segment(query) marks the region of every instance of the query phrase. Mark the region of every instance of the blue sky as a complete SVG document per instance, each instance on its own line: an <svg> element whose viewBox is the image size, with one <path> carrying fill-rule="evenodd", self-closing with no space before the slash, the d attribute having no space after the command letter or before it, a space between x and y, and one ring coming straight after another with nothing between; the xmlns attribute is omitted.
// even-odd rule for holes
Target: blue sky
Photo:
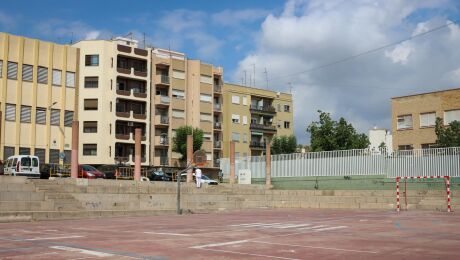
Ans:
<svg viewBox="0 0 460 260"><path fill-rule="evenodd" d="M138 39L142 39L142 33L146 33L147 43L156 47L167 48L185 53L190 57L224 67L226 81L240 83L245 71L252 72L253 64L257 65L256 78L258 87L266 87L265 68L268 72L268 89L287 92L292 89L294 104L294 131L300 143L309 144L309 135L305 131L308 124L318 118L317 110L330 112L335 120L343 116L360 131L365 133L374 126L391 129L391 112L390 101L392 97L460 87L460 26L460 0L315 0L189 1L46 1L4 1L0 6L0 31L62 43L84 39L103 38L124 35L130 32ZM298 73L379 47L446 24L451 24L439 31L336 65L308 73Z"/></svg>

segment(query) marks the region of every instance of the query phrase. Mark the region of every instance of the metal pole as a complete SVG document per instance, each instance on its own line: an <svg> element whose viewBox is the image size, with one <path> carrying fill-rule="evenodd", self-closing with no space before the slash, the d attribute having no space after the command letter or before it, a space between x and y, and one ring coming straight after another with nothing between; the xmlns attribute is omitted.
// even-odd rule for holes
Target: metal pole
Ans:
<svg viewBox="0 0 460 260"><path fill-rule="evenodd" d="M181 215L182 211L181 212L180 199L180 186L181 172L183 171L179 171L176 176L177 182L177 197L176 204L177 208L176 209L176 213L179 215Z"/></svg>
<svg viewBox="0 0 460 260"><path fill-rule="evenodd" d="M270 147L270 143L267 139L266 146L266 188L270 188L271 186L271 154Z"/></svg>
<svg viewBox="0 0 460 260"><path fill-rule="evenodd" d="M79 122L75 120L75 121L72 122L72 143L71 162L71 178L78 178L78 168L79 170L78 161L78 156L79 150L78 152L79 146Z"/></svg>
<svg viewBox="0 0 460 260"><path fill-rule="evenodd" d="M134 180L139 181L141 178L141 137L142 129L140 128L136 128L135 131L135 161L134 176Z"/></svg>

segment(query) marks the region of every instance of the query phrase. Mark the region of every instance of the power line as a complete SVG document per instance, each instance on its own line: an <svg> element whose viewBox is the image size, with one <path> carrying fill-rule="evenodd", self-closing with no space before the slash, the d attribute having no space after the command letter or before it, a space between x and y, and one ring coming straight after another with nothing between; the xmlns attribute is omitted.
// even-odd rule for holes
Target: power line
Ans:
<svg viewBox="0 0 460 260"><path fill-rule="evenodd" d="M338 64L351 60L355 59L359 57L385 49L392 46L397 45L404 42L412 40L412 39L420 37L431 33L445 28L449 26L458 22L460 20L456 20L445 24L441 26L413 35L405 39L401 40L381 46L377 48L362 52L342 59L329 63L324 64L307 70L289 74L284 75L273 78L270 80L276 79L294 76L297 75L307 73L318 70Z"/></svg>

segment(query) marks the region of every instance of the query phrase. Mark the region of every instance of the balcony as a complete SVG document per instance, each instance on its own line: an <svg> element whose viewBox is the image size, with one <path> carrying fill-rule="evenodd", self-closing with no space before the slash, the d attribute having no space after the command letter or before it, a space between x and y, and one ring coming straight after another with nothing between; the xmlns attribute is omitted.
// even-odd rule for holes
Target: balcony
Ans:
<svg viewBox="0 0 460 260"><path fill-rule="evenodd" d="M213 108L214 108L214 112L221 112L222 108L222 105L219 103L214 103Z"/></svg>
<svg viewBox="0 0 460 260"><path fill-rule="evenodd" d="M118 94L116 95L127 96L133 96L137 98L147 98L147 93L143 92L142 92L138 89L125 90L121 89L117 89L116 93Z"/></svg>
<svg viewBox="0 0 460 260"><path fill-rule="evenodd" d="M144 123L133 122L129 121L117 120L115 124L115 138L119 140L124 140L135 141L135 129L140 128L142 131L143 136L141 138L142 141L146 141L146 139L147 139L145 135L146 129L146 124Z"/></svg>
<svg viewBox="0 0 460 260"><path fill-rule="evenodd" d="M250 125L250 129L265 131L270 132L276 132L276 126L271 125L267 124L261 124L251 123Z"/></svg>
<svg viewBox="0 0 460 260"><path fill-rule="evenodd" d="M143 120L147 119L147 115L145 109L145 103L122 99L117 99L116 108L116 116L119 117L128 118L132 118L136 119Z"/></svg>
<svg viewBox="0 0 460 260"><path fill-rule="evenodd" d="M276 110L275 107L271 106L261 106L251 105L250 107L251 113L255 113L266 114L272 115L276 114Z"/></svg>
<svg viewBox="0 0 460 260"><path fill-rule="evenodd" d="M135 137L134 133L116 133L115 136L115 138L119 140L132 141L134 142L135 141ZM143 136L141 136L141 141L146 141L147 139L145 135Z"/></svg>
<svg viewBox="0 0 460 260"><path fill-rule="evenodd" d="M159 74L155 75L155 84L158 85L164 85L169 86L170 84L170 79L169 75L163 74Z"/></svg>
<svg viewBox="0 0 460 260"><path fill-rule="evenodd" d="M215 82L214 84L214 88L213 86L214 92L214 93L218 93L218 94L222 93L222 84L220 83L216 84Z"/></svg>
<svg viewBox="0 0 460 260"><path fill-rule="evenodd" d="M255 141L251 141L249 146L250 146L251 149L258 150L265 150L266 148L266 144L263 142Z"/></svg>
<svg viewBox="0 0 460 260"><path fill-rule="evenodd" d="M153 161L154 166L168 166L169 164L169 158L166 156L157 156L155 157L154 158L154 163Z"/></svg>
<svg viewBox="0 0 460 260"><path fill-rule="evenodd" d="M160 135L161 136L155 136L154 139L154 145L157 146L169 146L169 141L168 136L164 136Z"/></svg>
<svg viewBox="0 0 460 260"><path fill-rule="evenodd" d="M115 153L114 157L116 162L122 162L132 164L134 163L135 156L134 153L135 145L131 143L120 143L116 142L115 145ZM147 162L146 157L146 152L145 154L146 149L146 145L142 143L141 148L141 162L143 163Z"/></svg>
<svg viewBox="0 0 460 260"><path fill-rule="evenodd" d="M214 130L216 130L221 131L222 127L222 126L221 122L215 122L214 125Z"/></svg>
<svg viewBox="0 0 460 260"><path fill-rule="evenodd" d="M222 149L222 141L214 141L214 149Z"/></svg>
<svg viewBox="0 0 460 260"><path fill-rule="evenodd" d="M148 76L147 69L147 60L142 59L138 59L124 56L118 55L117 60L117 69L118 73L132 75L140 77L146 77Z"/></svg>
<svg viewBox="0 0 460 260"><path fill-rule="evenodd" d="M155 115L154 122L157 127L168 127L169 125L169 117L166 115Z"/></svg>
<svg viewBox="0 0 460 260"><path fill-rule="evenodd" d="M154 100L155 104L155 105L162 106L169 106L170 102L170 97L165 95L156 95Z"/></svg>

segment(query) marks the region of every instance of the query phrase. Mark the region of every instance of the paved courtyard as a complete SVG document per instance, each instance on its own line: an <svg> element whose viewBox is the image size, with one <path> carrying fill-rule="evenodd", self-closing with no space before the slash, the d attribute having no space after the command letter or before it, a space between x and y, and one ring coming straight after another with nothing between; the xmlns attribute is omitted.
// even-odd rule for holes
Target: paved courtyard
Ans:
<svg viewBox="0 0 460 260"><path fill-rule="evenodd" d="M14 223L0 223L0 259L186 259L458 259L460 252L460 217L455 213L413 211L397 213L388 211L316 210L255 210L241 212L168 216L136 217Z"/></svg>

